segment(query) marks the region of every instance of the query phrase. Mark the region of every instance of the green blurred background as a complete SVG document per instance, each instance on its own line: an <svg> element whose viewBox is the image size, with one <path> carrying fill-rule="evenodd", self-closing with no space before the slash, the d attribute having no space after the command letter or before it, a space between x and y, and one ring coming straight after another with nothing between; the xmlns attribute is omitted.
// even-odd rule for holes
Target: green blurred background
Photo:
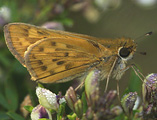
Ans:
<svg viewBox="0 0 157 120"><path fill-rule="evenodd" d="M106 11L101 13L101 18L96 23L92 23L88 21L82 16L79 15L81 14L74 13L71 15L74 21L75 21L73 27L71 28L67 28L68 31L73 31L79 33L87 34L93 36L104 38L113 38L128 37L134 39L138 43L138 47L137 51L140 52L146 52L147 54L145 55L135 54L134 59L129 61L129 64L137 64L141 69L143 74L146 75L150 73L156 73L157 69L157 38L157 4L153 4L152 6L146 6L148 7L136 3L135 0L123 0L118 8ZM127 87L130 82L129 81L130 71L129 69L120 81L120 86L123 90ZM111 83L110 84L110 88L115 89L116 87L116 82L114 81L110 81ZM150 36L145 37L144 34L151 31L154 33ZM113 88L111 85L115 84ZM137 38L142 37L139 39Z"/></svg>
<svg viewBox="0 0 157 120"><path fill-rule="evenodd" d="M30 80L30 76L26 69L12 56L7 47L4 40L3 27L6 24L12 22L21 22L28 23L40 26L44 26L48 28L60 29L72 32L80 33L102 38L107 38L128 37L134 39L138 43L138 47L137 51L142 52L147 52L146 55L135 54L134 59L129 61L129 65L130 64L134 63L139 66L143 74L146 75L150 73L155 73L157 70L157 63L156 65L157 57L157 16L157 0L144 0L148 3L146 4L138 2L143 0L82 0L22 0L24 1L16 0L0 0L0 112L0 116L3 112L7 112L8 110L19 111L19 105L23 100L25 96L29 93L33 93L35 90L36 83ZM132 84L132 86L136 85L137 89L140 88L141 81L139 80L132 82L130 81L131 77L131 73L129 69L120 81L120 89L122 93L128 86ZM56 85L47 85L53 92L62 91L64 95L66 90L72 83L68 82L63 84ZM116 80L111 80L109 84L109 89L116 89ZM144 34L153 30L153 35L145 37Z"/></svg>

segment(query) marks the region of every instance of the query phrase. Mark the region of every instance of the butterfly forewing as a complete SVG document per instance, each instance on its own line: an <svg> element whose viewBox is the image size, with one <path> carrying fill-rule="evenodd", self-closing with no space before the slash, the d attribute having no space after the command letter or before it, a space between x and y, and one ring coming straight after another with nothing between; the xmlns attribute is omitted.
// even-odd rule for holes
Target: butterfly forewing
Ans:
<svg viewBox="0 0 157 120"><path fill-rule="evenodd" d="M54 30L50 30L39 27L34 26L32 25L21 23L13 23L6 25L4 28L5 37L7 45L9 49L16 58L25 66L24 55L24 53L30 45L44 38L50 38L57 37L61 38L70 37L75 37L75 39L77 39L76 37L82 37L88 39L96 40L98 38L88 36L86 35L77 34L66 32Z"/></svg>

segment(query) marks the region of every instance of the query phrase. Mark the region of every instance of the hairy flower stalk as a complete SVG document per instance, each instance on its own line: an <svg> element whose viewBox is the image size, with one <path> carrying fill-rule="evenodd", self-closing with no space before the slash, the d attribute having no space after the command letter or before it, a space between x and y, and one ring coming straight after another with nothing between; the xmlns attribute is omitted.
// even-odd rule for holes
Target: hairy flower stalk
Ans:
<svg viewBox="0 0 157 120"><path fill-rule="evenodd" d="M79 118L82 118L83 112L83 104L81 100L77 98L76 94L73 88L74 87L70 87L67 91L65 97L66 101L68 105L76 114Z"/></svg>
<svg viewBox="0 0 157 120"><path fill-rule="evenodd" d="M76 93L75 92L73 88L74 87L70 87L67 91L65 97L67 103L69 107L73 110L74 110L74 104L76 103L77 99Z"/></svg>
<svg viewBox="0 0 157 120"><path fill-rule="evenodd" d="M99 77L100 71L96 70L92 70L94 71L91 71L88 75L85 80L85 90L86 96L88 103L87 101L88 105L89 105L94 107L95 105L95 100L96 102L99 96Z"/></svg>

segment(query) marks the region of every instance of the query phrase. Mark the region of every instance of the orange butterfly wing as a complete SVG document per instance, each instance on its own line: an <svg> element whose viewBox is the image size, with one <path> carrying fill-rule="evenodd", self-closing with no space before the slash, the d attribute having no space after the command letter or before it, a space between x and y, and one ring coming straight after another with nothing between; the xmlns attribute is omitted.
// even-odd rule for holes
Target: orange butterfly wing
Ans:
<svg viewBox="0 0 157 120"><path fill-rule="evenodd" d="M31 75L33 80L35 80L39 81L43 83L62 82L64 82L72 79L79 76L90 68L100 63L100 59L103 55L104 57L104 51L106 51L105 54L110 54L110 52L100 44L93 41L82 39L77 40L68 38L47 38L39 41L29 46L27 52L25 52L25 56L24 57L26 66Z"/></svg>
<svg viewBox="0 0 157 120"><path fill-rule="evenodd" d="M33 44L38 41L44 38L66 38L73 38L77 39L77 37L85 38L86 39L97 40L97 38L88 36L86 35L77 34L73 33L67 32L56 30L52 30L39 27L36 26L23 23L10 23L4 27L4 32L7 45L12 54L19 60L21 64L25 66L24 53L31 44Z"/></svg>
<svg viewBox="0 0 157 120"><path fill-rule="evenodd" d="M79 74L83 73L92 67L95 66L101 62L100 58L109 56L112 54L110 50L102 44L104 40L93 37L87 35L77 34L69 32L55 30L51 30L27 24L21 23L13 23L6 25L4 28L4 32L7 45L9 49L12 53L20 62L22 64L27 67L27 68L31 75L33 80L36 80L45 83L59 82L63 82L84 74Z"/></svg>

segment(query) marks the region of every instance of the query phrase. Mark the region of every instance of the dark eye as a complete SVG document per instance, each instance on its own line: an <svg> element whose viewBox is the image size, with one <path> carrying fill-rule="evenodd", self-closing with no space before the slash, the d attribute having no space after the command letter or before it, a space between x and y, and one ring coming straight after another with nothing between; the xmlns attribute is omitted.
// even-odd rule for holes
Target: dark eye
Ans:
<svg viewBox="0 0 157 120"><path fill-rule="evenodd" d="M119 52L119 55L124 58L128 57L130 53L130 50L127 48L121 48Z"/></svg>

